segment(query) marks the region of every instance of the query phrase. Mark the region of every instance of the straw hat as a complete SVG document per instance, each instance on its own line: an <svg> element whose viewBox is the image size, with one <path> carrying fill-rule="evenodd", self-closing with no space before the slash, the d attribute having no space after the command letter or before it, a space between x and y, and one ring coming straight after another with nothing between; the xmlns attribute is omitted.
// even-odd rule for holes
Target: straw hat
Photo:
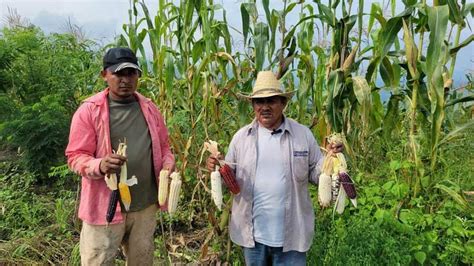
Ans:
<svg viewBox="0 0 474 266"><path fill-rule="evenodd" d="M295 91L285 92L283 91L282 86L280 82L276 77L272 71L260 71L257 76L257 78L251 94L250 95L239 93L239 97L240 96L248 100L255 98L263 98L275 96L281 96L287 98L291 98Z"/></svg>

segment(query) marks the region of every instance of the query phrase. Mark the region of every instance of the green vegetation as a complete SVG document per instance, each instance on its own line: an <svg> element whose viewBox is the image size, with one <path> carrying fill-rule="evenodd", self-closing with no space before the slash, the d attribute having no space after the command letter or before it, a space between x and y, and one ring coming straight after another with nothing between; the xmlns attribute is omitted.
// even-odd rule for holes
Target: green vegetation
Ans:
<svg viewBox="0 0 474 266"><path fill-rule="evenodd" d="M359 195L359 208L348 208L341 217L331 211L317 208L316 187L311 191L316 209L316 235L307 259L310 265L355 265L470 264L474 263L473 192L474 138L472 73L467 76L460 88L452 86L457 52L470 44L474 38L460 39L461 30L468 29L467 20L472 17L474 5L461 1L447 0L428 5L423 1L403 1L403 12L395 15L397 1L391 1L390 10L383 10L381 4L373 3L368 14L361 12L365 1L359 1L357 11L352 1L283 1L283 10L272 9L269 1L244 1L241 5L242 26L238 29L230 28L227 21L228 10L212 1L158 1L158 12L152 15L143 1L131 0L128 22L114 45L126 45L138 52L144 71L140 91L158 104L167 121L178 168L183 174L183 191L176 215L160 214L156 235L156 262L204 262L227 261L237 265L243 265L242 251L229 241L226 224L231 200L228 192L225 196L226 208L220 213L211 203L209 191L209 173L204 169L202 144L209 139L218 140L222 148L226 147L235 131L251 120L250 106L236 96L236 92L250 92L258 70L271 69L278 73L287 90L298 90L285 112L288 116L308 125L321 143L330 132L343 132L346 138L350 173L355 179ZM79 263L78 242L80 223L74 215L79 179L66 169L64 154L70 119L82 99L103 88L104 84L99 80L100 60L105 48L68 34L45 35L35 26L3 28L0 37L0 181L0 263ZM244 40L241 48L232 45L236 38ZM287 23L290 14L299 17L294 24Z"/></svg>

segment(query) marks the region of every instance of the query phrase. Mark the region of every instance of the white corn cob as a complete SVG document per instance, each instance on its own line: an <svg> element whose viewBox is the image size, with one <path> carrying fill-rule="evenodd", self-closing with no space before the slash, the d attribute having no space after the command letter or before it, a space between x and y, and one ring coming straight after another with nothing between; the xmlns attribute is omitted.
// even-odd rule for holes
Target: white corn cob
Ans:
<svg viewBox="0 0 474 266"><path fill-rule="evenodd" d="M158 199L159 205L164 205L166 201L168 194L169 176L168 178L169 171L167 170L161 170L160 173L159 178L159 182Z"/></svg>
<svg viewBox="0 0 474 266"><path fill-rule="evenodd" d="M181 186L182 183L180 174L177 172L173 172L170 177L171 179L170 189L169 193L168 208L168 213L173 214L176 210L178 203Z"/></svg>
<svg viewBox="0 0 474 266"><path fill-rule="evenodd" d="M332 195L331 172L332 172L333 158L331 157L326 157L323 162L322 169L319 179L318 188L318 198L320 206L324 207L328 207L331 203Z"/></svg>
<svg viewBox="0 0 474 266"><path fill-rule="evenodd" d="M330 176L325 173L321 173L320 178L319 176L318 192L318 196L319 202L322 207L327 207L331 204L332 194L332 190L331 192L332 186L331 182L332 184L331 176Z"/></svg>
<svg viewBox="0 0 474 266"><path fill-rule="evenodd" d="M211 194L215 204L220 211L223 203L222 198L222 183L221 176L218 170L219 170L219 166L216 166L216 170L212 172L210 176L211 182Z"/></svg>

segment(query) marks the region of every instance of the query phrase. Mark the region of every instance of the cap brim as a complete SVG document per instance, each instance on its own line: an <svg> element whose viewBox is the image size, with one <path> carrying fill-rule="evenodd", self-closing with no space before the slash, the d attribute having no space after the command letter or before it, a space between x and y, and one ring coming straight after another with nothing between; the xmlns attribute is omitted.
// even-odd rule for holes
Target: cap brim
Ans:
<svg viewBox="0 0 474 266"><path fill-rule="evenodd" d="M238 97L246 100L249 101L252 99L259 98L266 98L275 96L279 96L284 97L288 99L292 97L294 93L294 91L289 91L291 92L277 93L269 93L253 95L248 95L240 93L237 93Z"/></svg>
<svg viewBox="0 0 474 266"><path fill-rule="evenodd" d="M130 68L135 69L141 72L143 71L139 68L139 66L133 63L129 62L123 62L125 63L121 63L110 66L108 69L109 70L113 73L115 73L127 68Z"/></svg>

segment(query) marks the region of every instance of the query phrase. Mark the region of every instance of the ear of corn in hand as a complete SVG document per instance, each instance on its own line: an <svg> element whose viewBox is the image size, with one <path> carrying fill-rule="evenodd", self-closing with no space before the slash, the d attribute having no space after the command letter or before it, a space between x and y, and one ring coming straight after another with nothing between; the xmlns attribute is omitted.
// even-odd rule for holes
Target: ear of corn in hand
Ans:
<svg viewBox="0 0 474 266"><path fill-rule="evenodd" d="M222 186L221 175L219 172L219 166L216 166L216 170L214 171L210 174L211 184L211 194L214 202L218 209L221 210L223 202L222 199Z"/></svg>
<svg viewBox="0 0 474 266"><path fill-rule="evenodd" d="M169 171L167 170L161 170L159 176L159 182L158 199L159 205L164 205L168 196L168 191L169 179L168 174L169 176Z"/></svg>
<svg viewBox="0 0 474 266"><path fill-rule="evenodd" d="M233 171L229 166L229 165L226 164L218 170L225 184L233 194L239 194L240 192L240 188L237 182Z"/></svg>
<svg viewBox="0 0 474 266"><path fill-rule="evenodd" d="M348 196L355 208L357 206L355 186L347 171L347 163L343 153L336 153L335 156L326 156L322 166L322 172L319 178L318 193L318 199L322 207L329 207L328 198L331 198L335 205L334 208L337 213L342 214L345 208L345 200ZM341 144L343 141L341 134L336 133L329 136L328 139L329 143L334 144Z"/></svg>
<svg viewBox="0 0 474 266"><path fill-rule="evenodd" d="M182 183L180 174L178 172L174 172L170 175L171 180L168 203L168 213L173 214L176 210L178 204L180 191Z"/></svg>
<svg viewBox="0 0 474 266"><path fill-rule="evenodd" d="M128 175L127 162L124 162L121 167L120 178L118 186L121 201L124 206L125 210L125 211L129 211L132 199L129 186L131 186L137 183L137 178L133 175L131 179L128 179ZM126 152L127 148L126 141L119 143L119 146L117 150L117 154L122 156L126 156Z"/></svg>
<svg viewBox="0 0 474 266"><path fill-rule="evenodd" d="M321 175L320 175L319 179L318 190L318 200L321 207L329 207L331 203L332 197L332 182L331 177L333 161L333 157L328 156L326 157L325 157L323 162Z"/></svg>
<svg viewBox="0 0 474 266"><path fill-rule="evenodd" d="M318 191L318 200L321 206L323 207L327 207L331 204L332 196L332 190L331 192L332 186L332 181L330 176L324 173L322 173L319 178Z"/></svg>

